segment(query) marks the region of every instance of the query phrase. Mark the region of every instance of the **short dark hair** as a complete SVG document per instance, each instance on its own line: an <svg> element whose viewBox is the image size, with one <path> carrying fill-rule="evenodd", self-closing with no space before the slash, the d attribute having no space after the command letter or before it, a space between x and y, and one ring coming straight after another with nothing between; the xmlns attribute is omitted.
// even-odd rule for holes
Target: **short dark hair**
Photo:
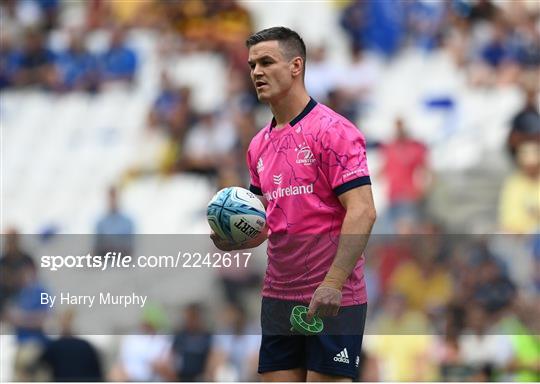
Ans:
<svg viewBox="0 0 540 384"><path fill-rule="evenodd" d="M271 27L255 33L246 39L246 46L248 48L261 42L277 40L289 60L296 56L300 56L304 62L304 69L305 71L306 53L306 47L304 41L297 32L285 27Z"/></svg>

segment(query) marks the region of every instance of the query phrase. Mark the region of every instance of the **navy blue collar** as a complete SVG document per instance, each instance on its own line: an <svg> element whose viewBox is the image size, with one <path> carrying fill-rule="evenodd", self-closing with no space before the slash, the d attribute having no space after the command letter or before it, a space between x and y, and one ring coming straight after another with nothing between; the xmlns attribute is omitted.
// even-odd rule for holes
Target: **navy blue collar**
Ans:
<svg viewBox="0 0 540 384"><path fill-rule="evenodd" d="M306 106L299 115L294 118L289 124L292 127L302 120L317 104L317 102L311 97L310 96L310 100ZM275 127L276 123L276 122L275 118L272 118L272 121L270 127L270 131Z"/></svg>

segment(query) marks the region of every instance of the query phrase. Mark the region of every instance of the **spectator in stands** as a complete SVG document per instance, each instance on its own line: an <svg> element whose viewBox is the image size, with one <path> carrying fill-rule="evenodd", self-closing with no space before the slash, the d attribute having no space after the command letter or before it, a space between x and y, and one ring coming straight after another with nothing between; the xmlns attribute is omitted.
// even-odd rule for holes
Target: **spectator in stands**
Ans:
<svg viewBox="0 0 540 384"><path fill-rule="evenodd" d="M42 23L43 27L46 31L50 31L58 27L58 21L60 13L60 0L40 0L35 2L40 6L43 21Z"/></svg>
<svg viewBox="0 0 540 384"><path fill-rule="evenodd" d="M335 105L338 112L354 122L361 113L368 109L372 101L372 93L378 81L380 69L378 62L371 56L367 55L361 46L357 45L353 45L350 50L351 56L351 63L341 71L336 89L330 92L329 96L330 104Z"/></svg>
<svg viewBox="0 0 540 384"><path fill-rule="evenodd" d="M413 235L417 229L413 222L402 221L398 224L395 236L381 236L370 241L370 253L373 257L368 258L368 262L372 262L377 270L378 284L378 288L382 296L386 295L390 288L392 276L397 268L403 263L411 260L415 252L415 244Z"/></svg>
<svg viewBox="0 0 540 384"><path fill-rule="evenodd" d="M248 322L247 315L243 307L237 304L229 304L223 312L223 317L221 321L224 326L213 338L212 345L207 367L206 381L255 381L257 377L258 355L260 344L260 334L258 335L249 327Z"/></svg>
<svg viewBox="0 0 540 384"><path fill-rule="evenodd" d="M107 8L106 10L110 18L107 20L113 25L119 25L129 27L136 27L141 24L145 25L146 21L144 19L152 13L152 8L156 8L154 0L139 0L135 1L114 1L104 2L103 6Z"/></svg>
<svg viewBox="0 0 540 384"><path fill-rule="evenodd" d="M509 37L505 25L500 22L493 24L492 34L490 38L484 46L480 48L480 56L483 62L490 67L494 68L498 68L507 61L512 60L512 53L510 47Z"/></svg>
<svg viewBox="0 0 540 384"><path fill-rule="evenodd" d="M103 29L108 29L112 27L118 26L130 28L153 28L160 29L167 25L166 18L163 17L163 4L170 3L178 5L178 2L163 2L155 0L119 1L89 0L84 2L85 27L90 30Z"/></svg>
<svg viewBox="0 0 540 384"><path fill-rule="evenodd" d="M134 81L138 63L136 53L126 42L126 31L121 28L115 28L112 33L108 50L100 57L101 76L101 80L106 83L123 83L132 84Z"/></svg>
<svg viewBox="0 0 540 384"><path fill-rule="evenodd" d="M165 381L172 378L169 376L170 370L170 359L171 341L170 336L163 334L166 327L166 316L162 309L156 306L147 304L144 310L140 329L138 334L126 336L122 339L117 363L112 369L109 376L109 380L114 381Z"/></svg>
<svg viewBox="0 0 540 384"><path fill-rule="evenodd" d="M343 9L340 20L341 27L343 28L348 35L350 41L352 45L363 46L365 42L362 36L362 31L365 27L366 22L365 17L365 12L366 13L361 1L352 1L347 7Z"/></svg>
<svg viewBox="0 0 540 384"><path fill-rule="evenodd" d="M385 295L382 312L377 316L376 327L377 333L384 334L419 334L429 331L429 325L428 319L423 311L412 305L407 296L398 290L393 290Z"/></svg>
<svg viewBox="0 0 540 384"><path fill-rule="evenodd" d="M63 381L103 381L103 376L100 358L96 349L87 341L73 335L72 324L74 315L74 311L67 311L61 314L60 321L60 337L52 341L47 345L41 358L41 362L45 364L49 369L51 373L51 379L56 382Z"/></svg>
<svg viewBox="0 0 540 384"><path fill-rule="evenodd" d="M491 34L488 41L478 48L478 62L471 65L471 72L473 85L485 86L502 85L514 83L518 80L519 70L516 60L515 54L511 46L509 28L502 20L498 20L491 25Z"/></svg>
<svg viewBox="0 0 540 384"><path fill-rule="evenodd" d="M355 99L354 101L350 99L343 89L338 87L329 91L326 98L325 104L330 108L346 118L350 121L357 121L359 109Z"/></svg>
<svg viewBox="0 0 540 384"><path fill-rule="evenodd" d="M516 297L511 307L501 313L496 333L508 334L513 348L513 360L506 366L509 376L503 377L504 379L516 382L540 382L540 348L540 326L537 321L540 316L540 310L538 304L538 300L534 298L530 299Z"/></svg>
<svg viewBox="0 0 540 384"><path fill-rule="evenodd" d="M174 84L166 71L162 71L161 76L161 88L148 116L148 123L150 128L160 128L164 134L161 138L163 143L158 162L159 168L165 173L171 173L175 171L178 164L181 160L182 152L182 148L188 128L196 121L195 113L191 107L191 90L187 87L180 87ZM159 133L153 137L160 137Z"/></svg>
<svg viewBox="0 0 540 384"><path fill-rule="evenodd" d="M5 12L10 20L9 23L18 24L22 27L29 27L34 28L36 27L43 28L44 32L49 32L58 27L58 22L60 11L60 0L27 0L23 1L19 0L7 0L2 2L2 13ZM10 29L11 25L7 27Z"/></svg>
<svg viewBox="0 0 540 384"><path fill-rule="evenodd" d="M511 129L507 144L511 155L514 160L516 160L516 152L518 147L523 143L529 141L535 142L540 142L540 114L538 104L537 88L531 87L525 90L525 104L513 118L511 124Z"/></svg>
<svg viewBox="0 0 540 384"><path fill-rule="evenodd" d="M429 52L439 47L442 32L446 26L447 18L449 10L449 4L445 2L434 2L412 1L407 3L407 26L409 38L414 46Z"/></svg>
<svg viewBox="0 0 540 384"><path fill-rule="evenodd" d="M358 45L352 45L350 49L351 63L349 67L345 71L345 75L340 86L345 88L351 96L355 96L363 101L367 100L376 85L380 75L380 66L373 56L369 56L362 46ZM344 81L347 78L349 82Z"/></svg>
<svg viewBox="0 0 540 384"><path fill-rule="evenodd" d="M237 128L237 132L239 136L240 146L238 153L241 158L240 162L244 167L245 163L243 157L246 152L252 137L256 134L255 125L255 120L254 111L258 103L257 99L250 82L251 81L244 71L235 70L231 68L228 75L227 94L224 109Z"/></svg>
<svg viewBox="0 0 540 384"><path fill-rule="evenodd" d="M464 307L470 304L474 299L475 290L477 286L480 273L480 266L484 260L495 257L491 252L486 241L482 239L471 244L467 244L463 241L458 242L454 249L451 257L447 264L449 271L452 275L454 286L454 290L452 300L453 305L460 307Z"/></svg>
<svg viewBox="0 0 540 384"><path fill-rule="evenodd" d="M449 303L452 293L452 282L449 273L438 264L434 258L434 254L424 247L417 247L417 252L411 260L400 264L395 270L390 282L390 291L403 294L412 308L422 311L431 315L436 313L442 309Z"/></svg>
<svg viewBox="0 0 540 384"><path fill-rule="evenodd" d="M128 255L132 255L135 230L135 226L133 220L127 215L120 210L119 206L117 189L111 186L108 191L108 211L103 217L99 219L96 225L95 232L94 254L103 256L108 252L115 252L118 256L120 251L123 256Z"/></svg>
<svg viewBox="0 0 540 384"><path fill-rule="evenodd" d="M393 56L401 47L406 30L407 2L397 1L356 0L351 2L343 11L341 18L341 24L350 38L353 44L363 46L367 49L375 51L389 57Z"/></svg>
<svg viewBox="0 0 540 384"><path fill-rule="evenodd" d="M8 301L16 296L23 287L23 272L26 267L34 264L32 259L21 247L19 241L19 235L17 230L13 228L9 228L3 236L5 241L4 246L3 253L0 259L0 318L2 318L4 308Z"/></svg>
<svg viewBox="0 0 540 384"><path fill-rule="evenodd" d="M174 335L172 346L172 360L175 377L175 381L191 382L196 381L203 381L203 376L210 350L212 337L208 329L205 324L203 309L200 303L190 303L184 309L182 326Z"/></svg>
<svg viewBox="0 0 540 384"><path fill-rule="evenodd" d="M245 45L245 40L252 32L252 20L249 12L235 0L224 0L212 3L211 30L211 38L217 48L224 56L233 69L242 71L245 67L245 59L247 52Z"/></svg>
<svg viewBox="0 0 540 384"><path fill-rule="evenodd" d="M472 303L467 306L466 325L466 329L460 337L458 343L462 360L470 366L472 375L470 379L474 381L495 381L497 372L506 366L513 359L513 350L509 336L504 334L493 334L491 327L493 326L493 320L481 305L476 305Z"/></svg>
<svg viewBox="0 0 540 384"><path fill-rule="evenodd" d="M306 89L311 96L316 100L323 103L326 103L330 91L336 89L339 79L338 75L339 73L335 64L328 57L326 47L322 45L311 49L308 55L305 78Z"/></svg>
<svg viewBox="0 0 540 384"><path fill-rule="evenodd" d="M183 41L182 42L183 49L188 52L203 50L212 50L216 48L212 39L211 3L206 2L202 0L189 0L180 2L160 2L158 3L172 28L178 32Z"/></svg>
<svg viewBox="0 0 540 384"><path fill-rule="evenodd" d="M220 118L230 122L234 128L234 133L236 142L227 157L225 165L218 168L218 178L216 185L220 188L244 184L243 176L249 176L244 157L252 137L256 134L255 113L255 109L257 105L257 100L253 93L253 88L250 82L251 81L244 71L240 71L231 67L228 74L228 79L226 101L222 108L223 113Z"/></svg>
<svg viewBox="0 0 540 384"><path fill-rule="evenodd" d="M525 13L522 20L515 26L515 33L513 34L511 44L514 51L515 58L521 67L528 70L532 70L536 75L536 79L540 68L540 32L537 27L538 13L525 14ZM536 81L536 86L538 86L538 82Z"/></svg>
<svg viewBox="0 0 540 384"><path fill-rule="evenodd" d="M226 61L235 69L244 69L246 50L243 42L252 33L252 22L250 13L242 6L233 0L210 2L199 0L189 0L178 2L157 2L172 29L177 31L182 39L182 48L183 52L204 51L211 51L223 54Z"/></svg>
<svg viewBox="0 0 540 384"><path fill-rule="evenodd" d="M56 68L60 82L59 89L67 91L79 91L96 92L98 89L98 82L99 78L97 58L85 48L83 36L79 33L73 33L70 38L70 45L68 49L57 56L56 61Z"/></svg>
<svg viewBox="0 0 540 384"><path fill-rule="evenodd" d="M24 39L23 46L19 54L18 64L14 74L14 84L19 87L32 86L39 86L48 89L54 88L55 79L54 74L54 55L46 46L44 37L39 31L31 30L25 34Z"/></svg>
<svg viewBox="0 0 540 384"><path fill-rule="evenodd" d="M190 100L190 92L189 88L176 86L171 79L166 71L162 71L161 76L161 88L158 95L151 109L148 117L148 121L151 128L158 127L164 129L168 136L172 136L177 139L182 139L184 134L191 119L191 114L189 102Z"/></svg>
<svg viewBox="0 0 540 384"><path fill-rule="evenodd" d="M478 278L476 286L474 290L473 297L478 305L481 305L487 312L492 313L496 312L504 308L510 304L516 295L516 289L515 285L503 271L497 260L493 257L489 257L482 261L478 273Z"/></svg>
<svg viewBox="0 0 540 384"><path fill-rule="evenodd" d="M496 16L498 14L498 10L491 0L478 0L471 4L469 14L468 12L467 18L473 22L484 21L489 22L493 20Z"/></svg>
<svg viewBox="0 0 540 384"><path fill-rule="evenodd" d="M199 122L189 129L186 135L185 141L183 144L183 151L179 166L179 171L186 171L209 175L215 175L219 173L221 168L228 168L236 162L232 150L236 145L238 140L236 130L231 120L222 115L217 112L208 112L201 115Z"/></svg>
<svg viewBox="0 0 540 384"><path fill-rule="evenodd" d="M469 367L464 364L459 348L459 338L463 328L462 319L464 314L461 307L450 305L446 311L446 316L443 334L437 337L437 341L434 345L433 352L435 360L439 368L439 379L445 381L467 381L473 373Z"/></svg>
<svg viewBox="0 0 540 384"><path fill-rule="evenodd" d="M85 27L90 31L106 26L110 18L109 15L109 9L106 2L101 0L89 0L85 2L84 16L85 14Z"/></svg>
<svg viewBox="0 0 540 384"><path fill-rule="evenodd" d="M516 154L518 169L506 179L501 191L499 207L499 218L502 229L507 232L514 233L534 233L540 231L540 201L538 197L538 192L540 189L540 144L536 141L526 141L518 146Z"/></svg>
<svg viewBox="0 0 540 384"><path fill-rule="evenodd" d="M41 303L41 294L48 291L38 279L35 263L31 263L25 263L20 272L21 274L22 287L13 302L7 309L7 321L14 326L17 343L17 349L15 357L15 362L14 373L15 381L26 381L43 380L43 373L39 369L39 358L48 341L44 331L44 324L49 309L48 305Z"/></svg>
<svg viewBox="0 0 540 384"><path fill-rule="evenodd" d="M382 173L388 184L388 196L389 206L387 212L387 216L393 226L402 219L417 220L421 219L424 200L428 189L430 174L428 163L428 150L424 144L410 137L407 133L403 119L397 118L395 122L395 136L394 140L381 146L381 153L383 160Z"/></svg>
<svg viewBox="0 0 540 384"><path fill-rule="evenodd" d="M235 0L225 0L212 5L211 13L213 30L212 35L213 40L219 45L226 44L231 44L235 45L240 44L244 45L245 40L252 32L252 22L250 13Z"/></svg>
<svg viewBox="0 0 540 384"><path fill-rule="evenodd" d="M57 0L3 0L0 5L0 23L2 26L2 33L7 31L18 37L24 28L41 28L47 33L58 27L58 17L60 10L60 2Z"/></svg>
<svg viewBox="0 0 540 384"><path fill-rule="evenodd" d="M428 320L424 313L410 307L405 296L397 292L388 294L385 300L383 310L374 320L374 337L366 343L366 349L378 362L382 381L432 381L435 376L435 370L429 355L431 345L434 339L430 332Z"/></svg>
<svg viewBox="0 0 540 384"><path fill-rule="evenodd" d="M224 268L219 274L225 297L227 302L231 303L240 304L245 300L244 295L247 292L258 290L261 286L261 278L260 274L248 265L246 263L247 267L238 267L232 266L228 268ZM229 183L228 186L235 185ZM221 180L223 188L223 180Z"/></svg>
<svg viewBox="0 0 540 384"><path fill-rule="evenodd" d="M12 36L6 31L0 34L0 90L10 87L15 86L15 74L20 64L20 54L14 49Z"/></svg>
<svg viewBox="0 0 540 384"><path fill-rule="evenodd" d="M2 26L2 35L8 34L11 36L18 36L21 31L23 27L19 19L20 13L18 10L18 6L20 6L17 1L13 0L8 0L0 3L0 23Z"/></svg>

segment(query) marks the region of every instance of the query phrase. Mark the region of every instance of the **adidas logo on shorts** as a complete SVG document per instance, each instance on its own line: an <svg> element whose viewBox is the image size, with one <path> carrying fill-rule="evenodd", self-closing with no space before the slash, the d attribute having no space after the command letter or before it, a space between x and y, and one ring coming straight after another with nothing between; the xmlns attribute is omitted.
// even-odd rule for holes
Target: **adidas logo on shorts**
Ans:
<svg viewBox="0 0 540 384"><path fill-rule="evenodd" d="M349 364L349 359L348 355L347 350L345 347L343 350L336 355L333 359L335 362L339 362Z"/></svg>

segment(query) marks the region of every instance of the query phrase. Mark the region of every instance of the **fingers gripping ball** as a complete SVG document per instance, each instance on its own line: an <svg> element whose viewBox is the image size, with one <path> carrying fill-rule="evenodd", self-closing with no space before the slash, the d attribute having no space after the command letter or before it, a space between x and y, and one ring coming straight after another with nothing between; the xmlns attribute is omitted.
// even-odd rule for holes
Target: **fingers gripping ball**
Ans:
<svg viewBox="0 0 540 384"><path fill-rule="evenodd" d="M309 324L306 320L306 316L308 312L308 307L302 306L295 306L292 310L290 318L290 322L292 326L292 330L304 335L314 335L318 334L323 331L324 327L322 319L318 316L314 316Z"/></svg>
<svg viewBox="0 0 540 384"><path fill-rule="evenodd" d="M241 243L256 238L264 228L266 224L266 216L264 206L257 196L248 190L240 187L229 187L221 190L216 193L209 203L207 209L207 219L209 224L212 229L220 238L236 243Z"/></svg>

